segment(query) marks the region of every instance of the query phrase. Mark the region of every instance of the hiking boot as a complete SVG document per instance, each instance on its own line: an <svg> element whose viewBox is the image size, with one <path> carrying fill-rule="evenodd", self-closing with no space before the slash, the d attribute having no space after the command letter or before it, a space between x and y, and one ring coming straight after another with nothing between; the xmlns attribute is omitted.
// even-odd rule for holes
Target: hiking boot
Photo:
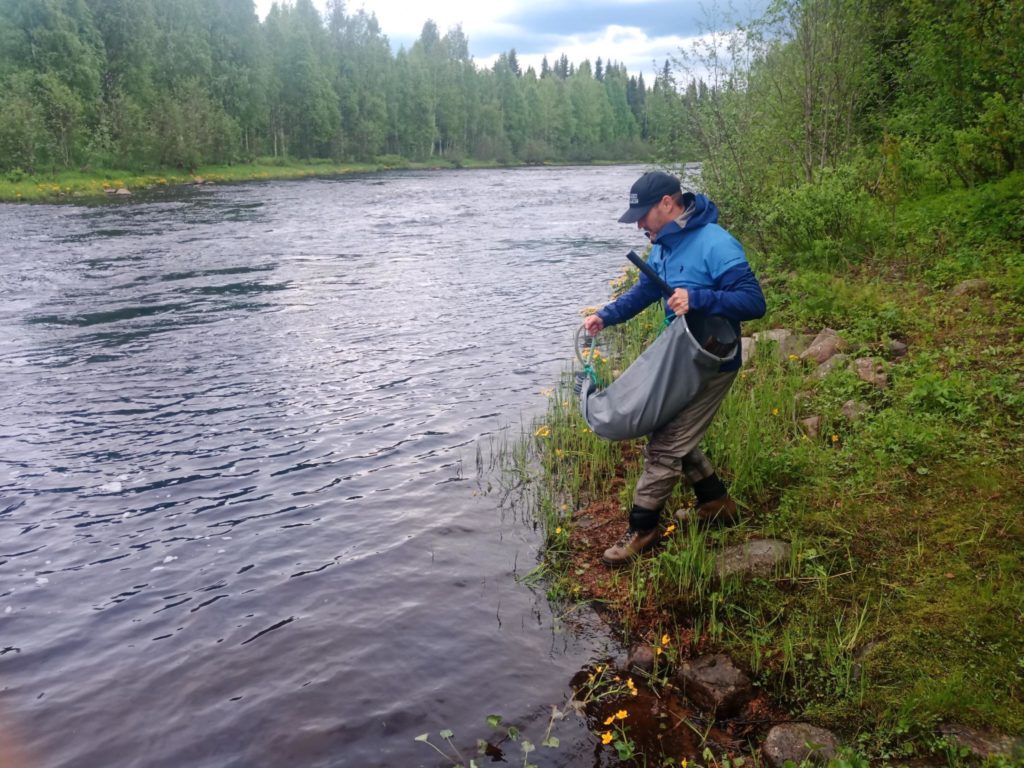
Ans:
<svg viewBox="0 0 1024 768"><path fill-rule="evenodd" d="M731 525L739 521L738 509L734 501L728 494L721 498L699 504L695 508L678 510L675 514L680 523L687 525L695 519L700 526L721 525Z"/></svg>
<svg viewBox="0 0 1024 768"><path fill-rule="evenodd" d="M601 559L604 564L615 567L628 564L642 553L657 544L661 537L661 529L657 527L648 530L640 530L630 527L623 536L612 546L605 551Z"/></svg>

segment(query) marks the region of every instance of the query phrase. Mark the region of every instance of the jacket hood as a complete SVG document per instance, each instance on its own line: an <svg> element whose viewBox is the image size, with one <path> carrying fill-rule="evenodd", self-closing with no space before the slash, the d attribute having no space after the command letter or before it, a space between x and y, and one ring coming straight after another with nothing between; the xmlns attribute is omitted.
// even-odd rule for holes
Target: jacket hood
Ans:
<svg viewBox="0 0 1024 768"><path fill-rule="evenodd" d="M708 224L717 223L719 215L718 208L709 198L702 194L693 194L692 201L680 218L667 224L657 236L655 242L661 241L665 238L679 233L698 229ZM681 219L684 225L678 224Z"/></svg>

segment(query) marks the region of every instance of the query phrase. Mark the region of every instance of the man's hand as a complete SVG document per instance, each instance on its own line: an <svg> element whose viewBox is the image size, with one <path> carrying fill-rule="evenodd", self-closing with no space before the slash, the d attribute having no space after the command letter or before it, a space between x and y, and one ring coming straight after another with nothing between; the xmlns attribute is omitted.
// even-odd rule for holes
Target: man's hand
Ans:
<svg viewBox="0 0 1024 768"><path fill-rule="evenodd" d="M689 298L687 289L683 288L676 288L672 295L668 300L668 306L677 316L686 314L689 309Z"/></svg>
<svg viewBox="0 0 1024 768"><path fill-rule="evenodd" d="M588 335L595 336L604 328L604 322L598 315L594 314L586 316L583 322L584 327Z"/></svg>

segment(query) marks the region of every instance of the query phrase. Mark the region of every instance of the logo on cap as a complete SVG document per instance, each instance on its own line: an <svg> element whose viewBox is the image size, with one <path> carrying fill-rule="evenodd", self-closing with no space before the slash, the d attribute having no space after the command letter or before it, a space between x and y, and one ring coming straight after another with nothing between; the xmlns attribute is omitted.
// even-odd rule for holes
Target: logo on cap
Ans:
<svg viewBox="0 0 1024 768"><path fill-rule="evenodd" d="M639 205L639 197L637 193L634 192L630 194L630 205Z"/></svg>

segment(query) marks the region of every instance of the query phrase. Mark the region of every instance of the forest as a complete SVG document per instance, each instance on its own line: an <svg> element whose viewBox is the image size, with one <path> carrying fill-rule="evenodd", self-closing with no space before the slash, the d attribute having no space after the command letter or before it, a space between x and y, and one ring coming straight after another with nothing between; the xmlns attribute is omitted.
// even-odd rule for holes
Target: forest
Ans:
<svg viewBox="0 0 1024 768"><path fill-rule="evenodd" d="M343 0L330 0L324 15L308 0L276 4L261 23L252 0L6 0L0 6L0 74L5 107L0 115L0 170L31 173L81 167L192 170L203 165L245 162L261 157L331 160L336 163L370 161L384 154L416 161L438 159L458 164L468 157L498 163L555 161L632 160L646 157L648 143L658 135L672 87L660 76L649 90L641 75L629 76L624 67L611 61L571 62L565 57L524 72L513 48L486 69L475 64L460 26L443 33L429 20L412 47L395 52L374 15L362 10L347 14Z"/></svg>

